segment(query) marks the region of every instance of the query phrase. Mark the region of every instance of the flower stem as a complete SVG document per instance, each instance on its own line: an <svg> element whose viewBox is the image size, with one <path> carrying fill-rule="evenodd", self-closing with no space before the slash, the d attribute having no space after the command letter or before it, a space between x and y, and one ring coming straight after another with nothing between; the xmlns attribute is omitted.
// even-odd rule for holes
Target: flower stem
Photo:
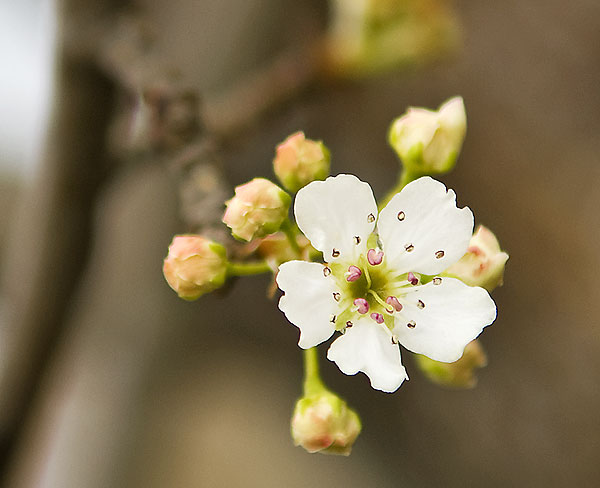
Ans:
<svg viewBox="0 0 600 488"><path fill-rule="evenodd" d="M271 272L273 271L266 261L261 261L259 262L239 263L229 262L228 265L227 274L230 276L244 276L253 275Z"/></svg>
<svg viewBox="0 0 600 488"><path fill-rule="evenodd" d="M395 195L401 191L407 184L426 174L416 171L410 171L404 168L401 173L400 177L395 187L393 187L382 201L379 206L379 210L383 209Z"/></svg>
<svg viewBox="0 0 600 488"><path fill-rule="evenodd" d="M326 390L325 386L320 377L317 350L316 346L303 351L304 363L304 395L308 396L316 394Z"/></svg>
<svg viewBox="0 0 600 488"><path fill-rule="evenodd" d="M291 247L298 256L300 256L301 252L300 246L298 244L296 239L297 235L295 230L290 220L286 219L282 224L281 229L285 234L289 242Z"/></svg>

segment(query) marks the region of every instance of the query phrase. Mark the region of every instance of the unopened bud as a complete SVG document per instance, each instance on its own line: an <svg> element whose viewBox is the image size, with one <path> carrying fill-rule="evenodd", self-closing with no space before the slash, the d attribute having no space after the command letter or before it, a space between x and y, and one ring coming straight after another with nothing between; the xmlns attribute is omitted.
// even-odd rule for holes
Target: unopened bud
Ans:
<svg viewBox="0 0 600 488"><path fill-rule="evenodd" d="M220 244L198 235L180 235L174 237L169 247L168 254L163 263L163 273L170 286L182 298L188 300L195 300L204 294L212 291L222 286L226 280L227 262L225 247Z"/></svg>
<svg viewBox="0 0 600 488"><path fill-rule="evenodd" d="M330 153L326 146L320 141L315 141L305 138L304 132L297 132L289 137L276 147L276 156L273 161L274 171L284 188L291 192L297 192L298 190L314 180L323 180L329 175L330 163Z"/></svg>
<svg viewBox="0 0 600 488"><path fill-rule="evenodd" d="M457 388L473 388L478 381L474 371L487 365L487 357L481 346L477 340L474 340L466 346L462 357L458 360L452 363L444 363L433 360L423 355L416 355L417 363L419 367L428 379L437 384L448 387Z"/></svg>
<svg viewBox="0 0 600 488"><path fill-rule="evenodd" d="M432 59L457 48L459 43L459 29L452 7L447 0L410 0L330 0L330 23L326 37L327 70L335 75L349 77L361 77L422 64Z"/></svg>
<svg viewBox="0 0 600 488"><path fill-rule="evenodd" d="M297 401L291 423L291 433L296 446L300 445L310 453L319 452L331 454L349 455L353 445L361 430L361 423L357 414L347 406L346 402L331 392L325 391L318 394L304 397Z"/></svg>
<svg viewBox="0 0 600 488"><path fill-rule="evenodd" d="M260 238L278 231L283 222L287 219L291 198L288 194L275 184L263 178L257 178L235 188L235 196L226 203L227 208L222 221L231 228L232 233L236 238L249 241L255 238Z"/></svg>
<svg viewBox="0 0 600 488"><path fill-rule="evenodd" d="M466 132L466 114L462 97L454 97L443 104L437 112L422 108L409 108L406 114L397 119L392 123L388 136L389 143L398 155L406 169L416 174L439 174L449 172L454 166L461 149Z"/></svg>
<svg viewBox="0 0 600 488"><path fill-rule="evenodd" d="M273 262L277 266L282 263L291 260L298 259L297 252L291 247L287 236L281 231L254 242L253 244L249 244L255 252L269 262ZM300 234L296 237L296 242L303 253L309 248L310 242L304 235Z"/></svg>
<svg viewBox="0 0 600 488"><path fill-rule="evenodd" d="M485 227L480 225L470 240L467 253L457 262L444 271L443 275L457 278L470 286L480 286L491 292L497 286L502 286L505 264L509 257L506 252L501 251L500 246L496 237L490 230Z"/></svg>

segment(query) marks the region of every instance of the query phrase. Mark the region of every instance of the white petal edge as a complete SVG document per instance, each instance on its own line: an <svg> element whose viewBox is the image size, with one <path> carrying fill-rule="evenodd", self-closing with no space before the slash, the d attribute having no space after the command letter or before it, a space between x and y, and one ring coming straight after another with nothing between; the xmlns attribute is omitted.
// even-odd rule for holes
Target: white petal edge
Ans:
<svg viewBox="0 0 600 488"><path fill-rule="evenodd" d="M327 354L327 358L336 363L340 370L347 375L354 375L361 371L369 377L371 386L375 389L390 393L396 391L404 381L408 379L406 371L401 362L400 350L397 344L392 344L389 334L379 325L367 319L358 321L341 336L332 343Z"/></svg>
<svg viewBox="0 0 600 488"><path fill-rule="evenodd" d="M321 264L302 261L290 261L280 265L276 280L277 284L284 293L279 302L279 308L291 323L300 329L300 336L298 344L301 348L307 349L315 346L329 339L335 331L335 326L331 321L331 316L337 314L339 306L332 295L336 290L333 275L326 276L323 271L325 267Z"/></svg>
<svg viewBox="0 0 600 488"><path fill-rule="evenodd" d="M474 219L471 210L467 207L460 209L456 207L456 194L451 190L447 190L444 184L429 177L422 177L408 184L400 193L396 194L381 212L378 221L378 230L385 254L387 265L399 273L411 271L432 275L439 273L460 259L465 253L472 235Z"/></svg>
<svg viewBox="0 0 600 488"><path fill-rule="evenodd" d="M299 227L316 249L323 252L325 261L330 262L337 260L354 261L360 254L364 254L368 237L373 232L377 215L377 205L370 186L353 175L341 174L334 177L330 177L323 181L315 181L300 190L297 194L294 206L295 219Z"/></svg>
<svg viewBox="0 0 600 488"><path fill-rule="evenodd" d="M431 282L416 289L400 299L404 308L396 319L394 331L400 343L410 351L425 355L432 359L443 362L454 362L460 358L467 344L478 336L486 326L490 325L496 319L496 305L486 290L479 287L470 287L457 279L444 277L438 286ZM410 321L414 321L414 328L406 326ZM423 308L418 307L418 299L423 303Z"/></svg>

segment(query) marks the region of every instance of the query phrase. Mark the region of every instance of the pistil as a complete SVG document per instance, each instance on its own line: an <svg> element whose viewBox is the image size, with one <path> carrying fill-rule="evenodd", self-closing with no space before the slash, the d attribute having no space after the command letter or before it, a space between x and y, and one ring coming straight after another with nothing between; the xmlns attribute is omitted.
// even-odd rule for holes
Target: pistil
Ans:
<svg viewBox="0 0 600 488"><path fill-rule="evenodd" d="M368 293L372 295L375 299L384 309L388 314L392 314L394 312L394 308L392 308L384 301L379 296L375 291L370 289L369 291L368 289Z"/></svg>

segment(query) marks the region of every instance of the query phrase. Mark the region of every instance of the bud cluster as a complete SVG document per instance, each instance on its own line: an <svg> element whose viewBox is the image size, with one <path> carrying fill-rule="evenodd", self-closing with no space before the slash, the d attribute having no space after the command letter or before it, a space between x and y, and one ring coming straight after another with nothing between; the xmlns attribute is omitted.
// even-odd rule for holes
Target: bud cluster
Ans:
<svg viewBox="0 0 600 488"><path fill-rule="evenodd" d="M428 276L420 269L394 269L390 249L420 252L419 242L412 243L410 226L427 219L417 210L437 195L432 188L444 185L429 178L413 181L422 176L446 173L454 167L466 134L466 114L462 98L455 97L442 104L437 111L413 107L392 123L388 135L389 143L402 161L403 171L397 185L386 199L393 202L406 185L427 185L427 192L393 210L391 214L402 240L390 243L383 239L385 207L377 218L377 205L370 191L370 203L355 212L353 201L367 185L351 175L340 175L312 185L315 180L325 180L330 172L330 152L323 143L306 138L303 132L294 132L276 147L272 168L282 188L266 178L255 178L236 187L233 197L227 201L222 221L240 243L230 239L229 248L204 236L192 234L174 236L163 264L163 274L170 287L184 300L194 300L223 286L228 277L272 273L271 291L274 295L278 285L284 293L279 307L301 331L299 345L305 349L304 396L296 402L291 422L291 433L295 444L310 452L348 455L361 430L360 417L345 401L325 387L319 375L317 347L324 339L321 331L312 330L313 324L323 324L330 335L336 330L345 335L334 342L327 355L346 374L366 373L375 389L392 393L407 377L395 347L402 343L412 351L427 352L429 346L408 347L405 337L415 337L427 328L426 314L442 315L434 301L405 298L431 281L438 293L460 285L468 299L461 300L477 309L477 300L484 304L479 332L496 316L496 306L485 291L468 287L483 287L489 291L502 284L505 264L508 258L490 229L479 226L471 238L466 254L457 262L472 229L472 219L459 237L459 251L453 258L436 268L436 275ZM440 385L456 388L470 388L476 384L476 370L487 365L486 355L478 341L467 342L478 334L460 335L455 352L431 354L441 360L461 359L451 363L440 362L416 353L416 362L427 378ZM336 1L338 20L349 27L368 21L378 28L401 22L402 15L389 16L397 2L385 0ZM314 236L331 232L332 247L321 247L305 228L318 223ZM344 242L359 250L353 258L333 242L346 232L350 228ZM450 252L435 245L428 259L436 263ZM365 342L365 358L375 351L377 367L373 366L356 351L363 345L351 342ZM411 306L416 307L417 319L408 314L400 329L394 327ZM293 194L297 192L296 225L289 215ZM336 227L335 217L347 204L349 216ZM444 225L455 230L443 213L444 219L434 222L433 229ZM396 362L378 360L393 349ZM381 341L382 355L368 343L372 340ZM450 306L449 319L459 322L456 310ZM303 196L310 210L301 215ZM368 369L355 363L356 357L370 365ZM448 343L448 329L444 329L443 342ZM384 31L374 31L378 43ZM349 222L356 214L357 230ZM375 339L363 339L376 331ZM362 225L370 228L361 235ZM459 279L468 286L446 277ZM420 209L422 214L436 213ZM306 230L309 240L299 229ZM414 335L400 338L403 333Z"/></svg>

